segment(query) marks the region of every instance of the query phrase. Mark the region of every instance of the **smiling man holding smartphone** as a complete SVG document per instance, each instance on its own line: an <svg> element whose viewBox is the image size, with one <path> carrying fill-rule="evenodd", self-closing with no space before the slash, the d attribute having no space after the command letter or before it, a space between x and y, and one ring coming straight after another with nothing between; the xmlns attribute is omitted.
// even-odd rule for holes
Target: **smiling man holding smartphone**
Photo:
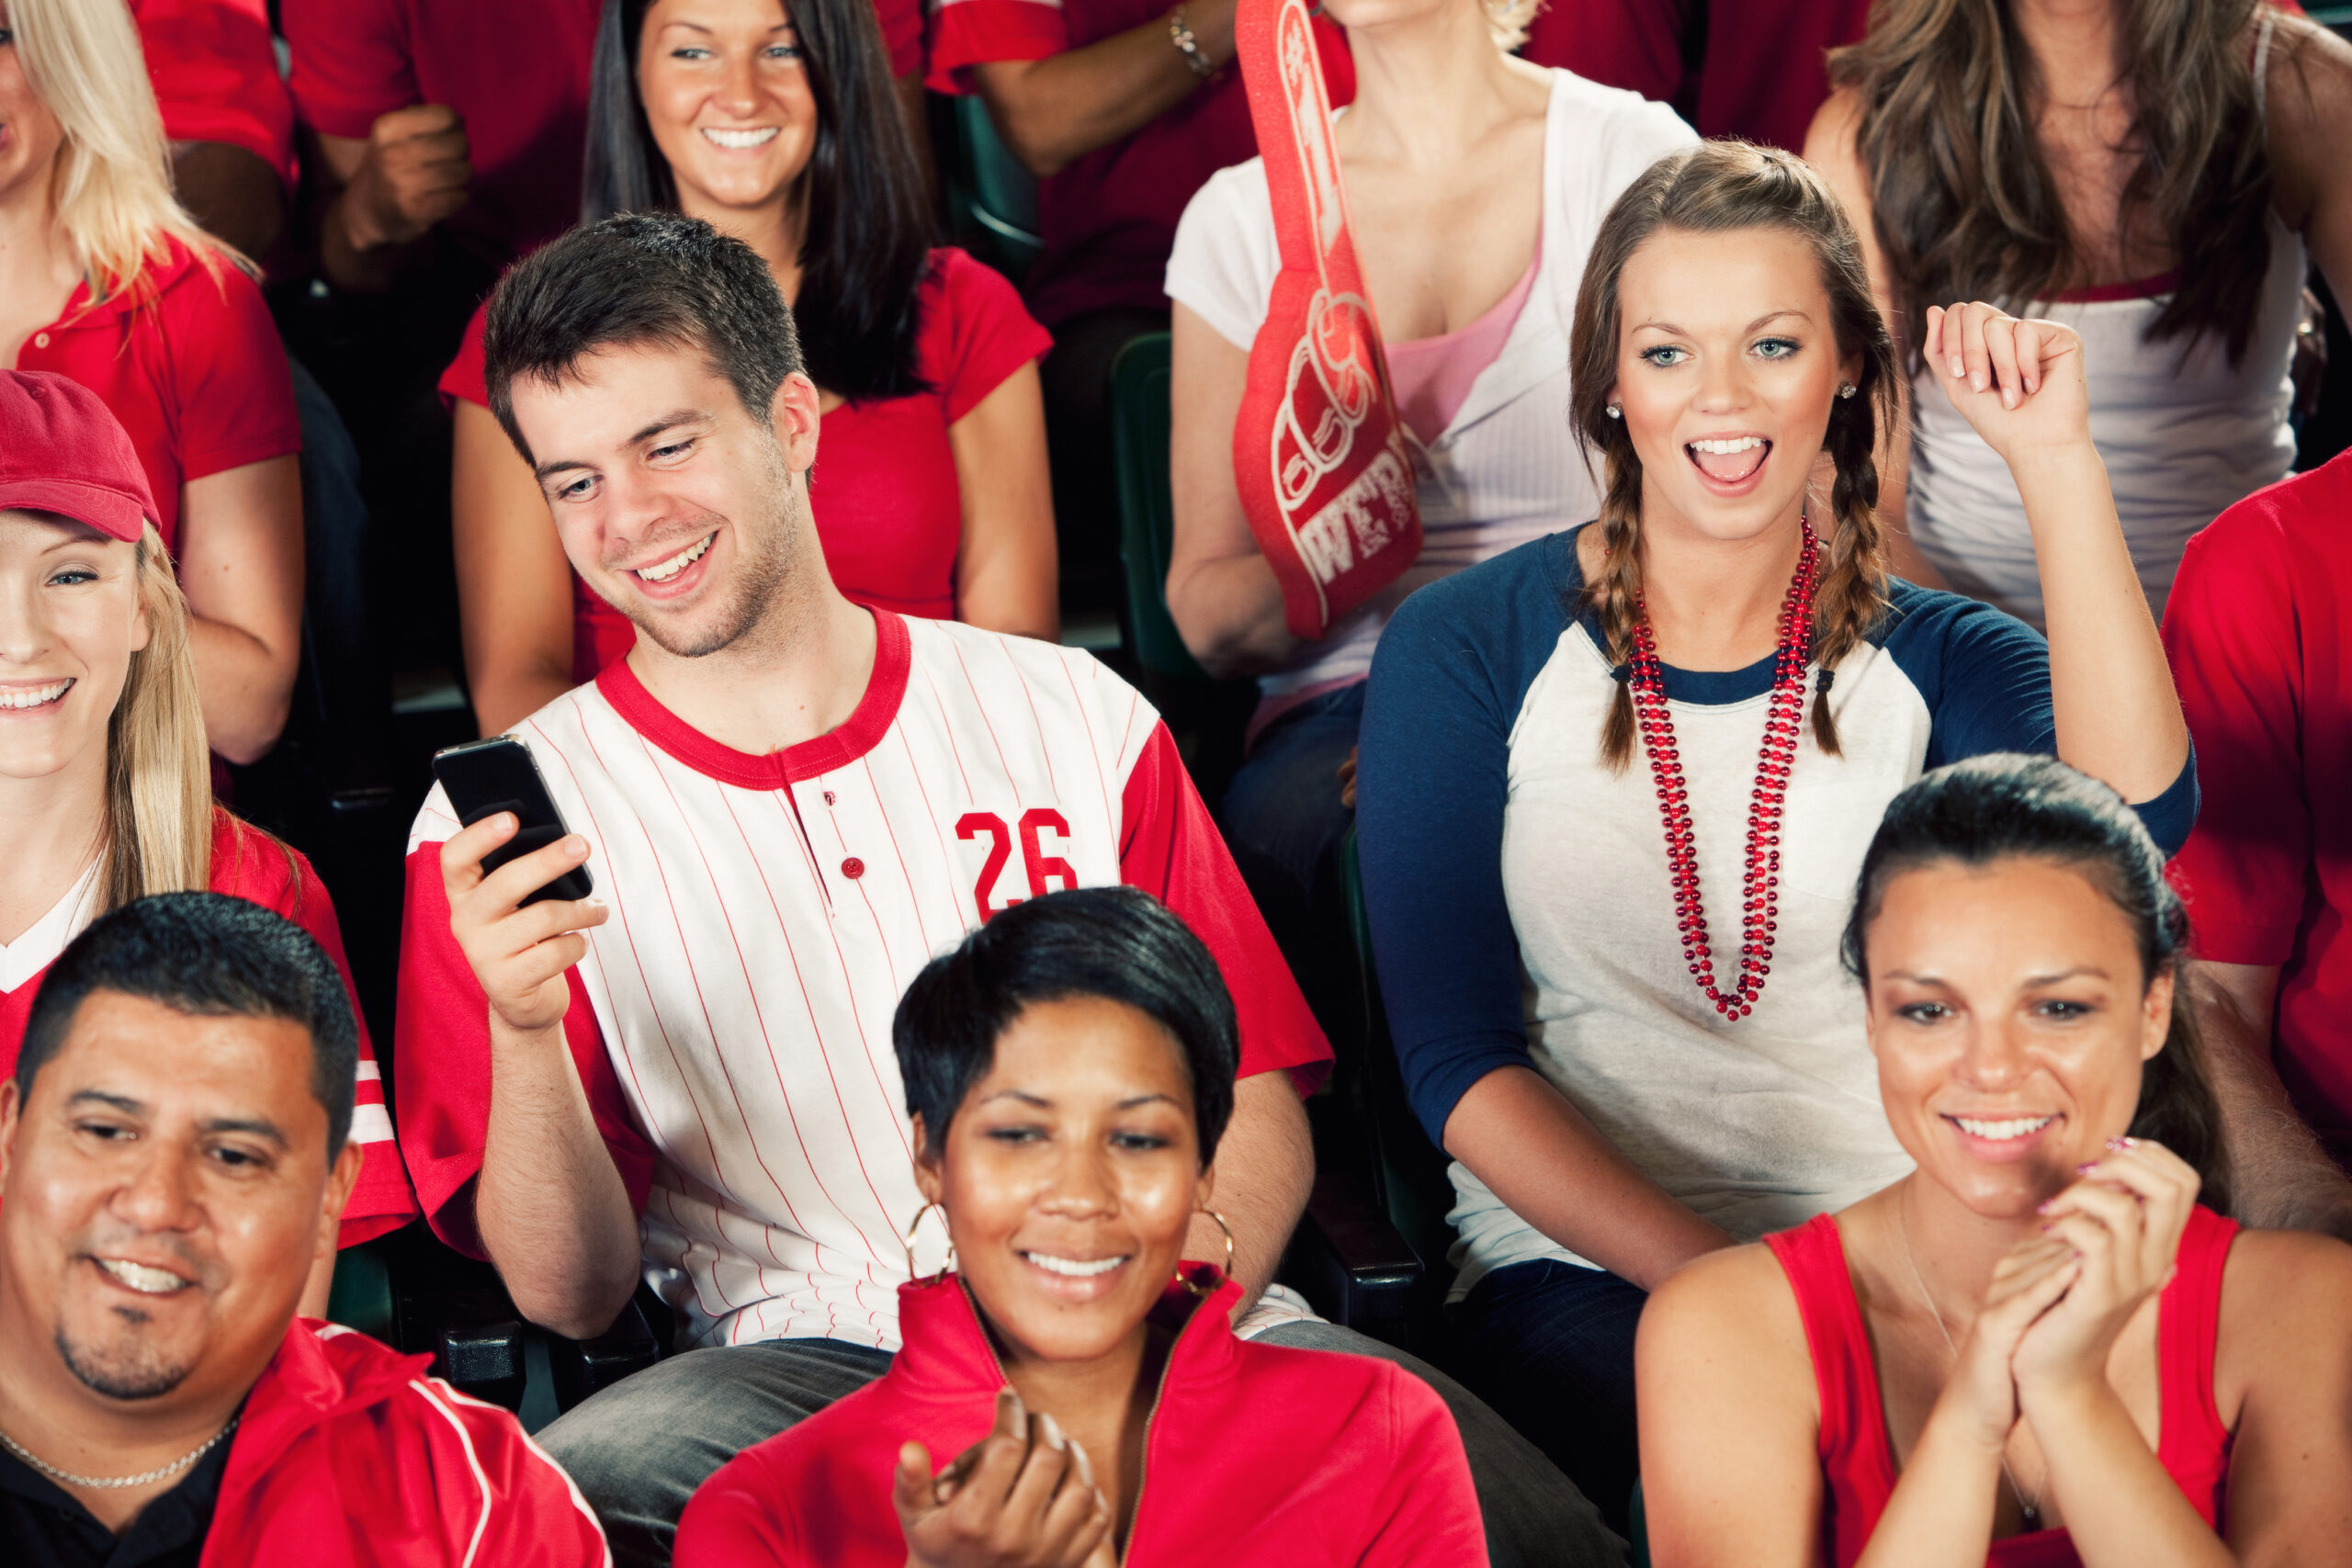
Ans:
<svg viewBox="0 0 2352 1568"><path fill-rule="evenodd" d="M1215 953L1241 1011L1242 1076L1216 1180L1251 1309L1240 1326L1295 1344L1379 1350L1265 1288L1306 1198L1313 1164L1300 1098L1329 1055L1155 712L1085 652L851 605L829 579L807 504L820 412L775 282L751 250L679 215L630 215L573 232L516 267L492 301L485 338L492 408L537 475L573 568L638 627L632 653L518 727L570 834L484 875L481 862L517 829L510 812L463 828L437 788L413 830L395 1074L412 1172L438 1234L499 1265L518 1307L537 1322L577 1337L604 1331L644 1277L686 1321L695 1348L594 1397L542 1434L605 1519L619 1561L663 1562L686 1497L724 1460L879 1374L899 1345L896 1289L908 1276L901 1235L921 1207L889 1028L901 987L929 959L1003 907L1058 887L1130 883L1163 899ZM593 865L595 897L523 902L535 888ZM1510 1455L1527 1486L1566 1485L1522 1444ZM1199 1215L1188 1254L1222 1259L1225 1236ZM936 1233L916 1249L935 1269Z"/></svg>

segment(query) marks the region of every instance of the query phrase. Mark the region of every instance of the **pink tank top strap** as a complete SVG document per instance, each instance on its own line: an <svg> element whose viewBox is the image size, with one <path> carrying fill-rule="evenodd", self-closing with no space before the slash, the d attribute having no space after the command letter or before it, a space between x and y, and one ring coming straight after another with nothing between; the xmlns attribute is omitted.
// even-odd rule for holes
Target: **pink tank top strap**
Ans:
<svg viewBox="0 0 2352 1568"><path fill-rule="evenodd" d="M1765 1238L1789 1280L1804 1329L1815 1377L1820 1412L1818 1449L1825 1482L1823 1553L1834 1568L1848 1568L1858 1560L1894 1487L1896 1474L1885 1429L1882 1396L1873 1357L1834 1215L1823 1214L1800 1226Z"/></svg>
<svg viewBox="0 0 2352 1568"><path fill-rule="evenodd" d="M2221 1293L2227 1256L2239 1227L2237 1223L2200 1205L2192 1210L2177 1254L2175 1277L2162 1293L2158 1315L2159 1461L2210 1526L2221 1529L2232 1438L2218 1410L2214 1380Z"/></svg>

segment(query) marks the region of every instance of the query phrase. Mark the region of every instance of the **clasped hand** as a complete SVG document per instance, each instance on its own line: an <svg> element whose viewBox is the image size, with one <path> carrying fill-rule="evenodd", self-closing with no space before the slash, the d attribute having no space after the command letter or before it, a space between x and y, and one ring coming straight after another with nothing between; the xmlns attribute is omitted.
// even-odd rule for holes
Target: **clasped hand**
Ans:
<svg viewBox="0 0 2352 1568"><path fill-rule="evenodd" d="M1111 1516L1083 1449L1062 1433L1050 1414L1030 1415L1015 1390L1000 1391L992 1431L934 1476L928 1451L921 1442L909 1442L901 1449L892 1498L909 1547L908 1568L1111 1568Z"/></svg>
<svg viewBox="0 0 2352 1568"><path fill-rule="evenodd" d="M2055 321L2015 318L1989 304L1974 302L1927 309L1921 344L1922 356L1951 402L1992 449L2012 466L2030 451L2089 446L2088 407L2082 341L2072 328Z"/></svg>
<svg viewBox="0 0 2352 1568"><path fill-rule="evenodd" d="M2172 1276L2178 1247L2200 1184L2195 1169L2153 1141L2122 1139L2111 1144L2107 1156L2082 1168L2079 1179L2041 1207L2042 1231L2017 1246L1996 1268L1991 1286L1960 1353L1950 1392L1964 1401L1972 1433L1995 1450L2004 1448L2017 1419L2044 1399L2074 1397L2104 1386L2112 1345L2134 1314Z"/></svg>

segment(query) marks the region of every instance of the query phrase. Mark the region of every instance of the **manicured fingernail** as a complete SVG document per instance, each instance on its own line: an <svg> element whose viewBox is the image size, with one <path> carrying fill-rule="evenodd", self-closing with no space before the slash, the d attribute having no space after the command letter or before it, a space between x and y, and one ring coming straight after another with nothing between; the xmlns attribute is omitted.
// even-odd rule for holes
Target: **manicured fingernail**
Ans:
<svg viewBox="0 0 2352 1568"><path fill-rule="evenodd" d="M1982 371L1972 375L1970 378L1972 386L1974 389L1980 392L1987 389L1989 384L1987 377Z"/></svg>
<svg viewBox="0 0 2352 1568"><path fill-rule="evenodd" d="M1955 355L1950 357L1951 373L1956 378L1965 376L1965 363L1962 356Z"/></svg>
<svg viewBox="0 0 2352 1568"><path fill-rule="evenodd" d="M2046 1200L2037 1205L2036 1212L2040 1213L2047 1213L2051 1208L2055 1200Z"/></svg>
<svg viewBox="0 0 2352 1568"><path fill-rule="evenodd" d="M1044 1438L1049 1448L1058 1451L1065 1447L1064 1438L1055 1419L1050 1413L1041 1413L1039 1419Z"/></svg>
<svg viewBox="0 0 2352 1568"><path fill-rule="evenodd" d="M2132 1146L2132 1140L2127 1137L2118 1136L2108 1139L2105 1146L2111 1151L2120 1152Z"/></svg>
<svg viewBox="0 0 2352 1568"><path fill-rule="evenodd" d="M2078 1176L2086 1175L2098 1168L2100 1162L2096 1160L2080 1163L2075 1168Z"/></svg>
<svg viewBox="0 0 2352 1568"><path fill-rule="evenodd" d="M586 908L601 912L605 909L606 906L601 898L591 897L582 901Z"/></svg>

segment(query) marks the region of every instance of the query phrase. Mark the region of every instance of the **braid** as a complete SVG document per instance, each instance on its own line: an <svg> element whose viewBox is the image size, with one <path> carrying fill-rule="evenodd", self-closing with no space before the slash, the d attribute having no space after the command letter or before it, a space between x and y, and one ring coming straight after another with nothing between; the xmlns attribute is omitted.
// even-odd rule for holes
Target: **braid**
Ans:
<svg viewBox="0 0 2352 1568"><path fill-rule="evenodd" d="M1642 591L1638 523L1642 486L1641 467L1621 428L1612 432L1604 448L1607 483L1599 518L1604 550L1604 564L1584 591L1584 603L1595 611L1601 625L1606 658L1621 671L1631 658L1635 606ZM1602 764L1611 772L1623 772L1631 761L1635 727L1630 684L1617 680L1601 739Z"/></svg>
<svg viewBox="0 0 2352 1568"><path fill-rule="evenodd" d="M1831 493L1832 527L1826 541L1826 562L1815 597L1815 660L1825 671L1813 704L1812 725L1816 743L1826 755L1840 755L1840 745L1829 703L1830 671L1863 640L1884 604L1885 574L1882 530L1875 510L1880 489L1874 457L1876 436L1873 397L1841 398L1833 409L1826 444L1837 468Z"/></svg>

